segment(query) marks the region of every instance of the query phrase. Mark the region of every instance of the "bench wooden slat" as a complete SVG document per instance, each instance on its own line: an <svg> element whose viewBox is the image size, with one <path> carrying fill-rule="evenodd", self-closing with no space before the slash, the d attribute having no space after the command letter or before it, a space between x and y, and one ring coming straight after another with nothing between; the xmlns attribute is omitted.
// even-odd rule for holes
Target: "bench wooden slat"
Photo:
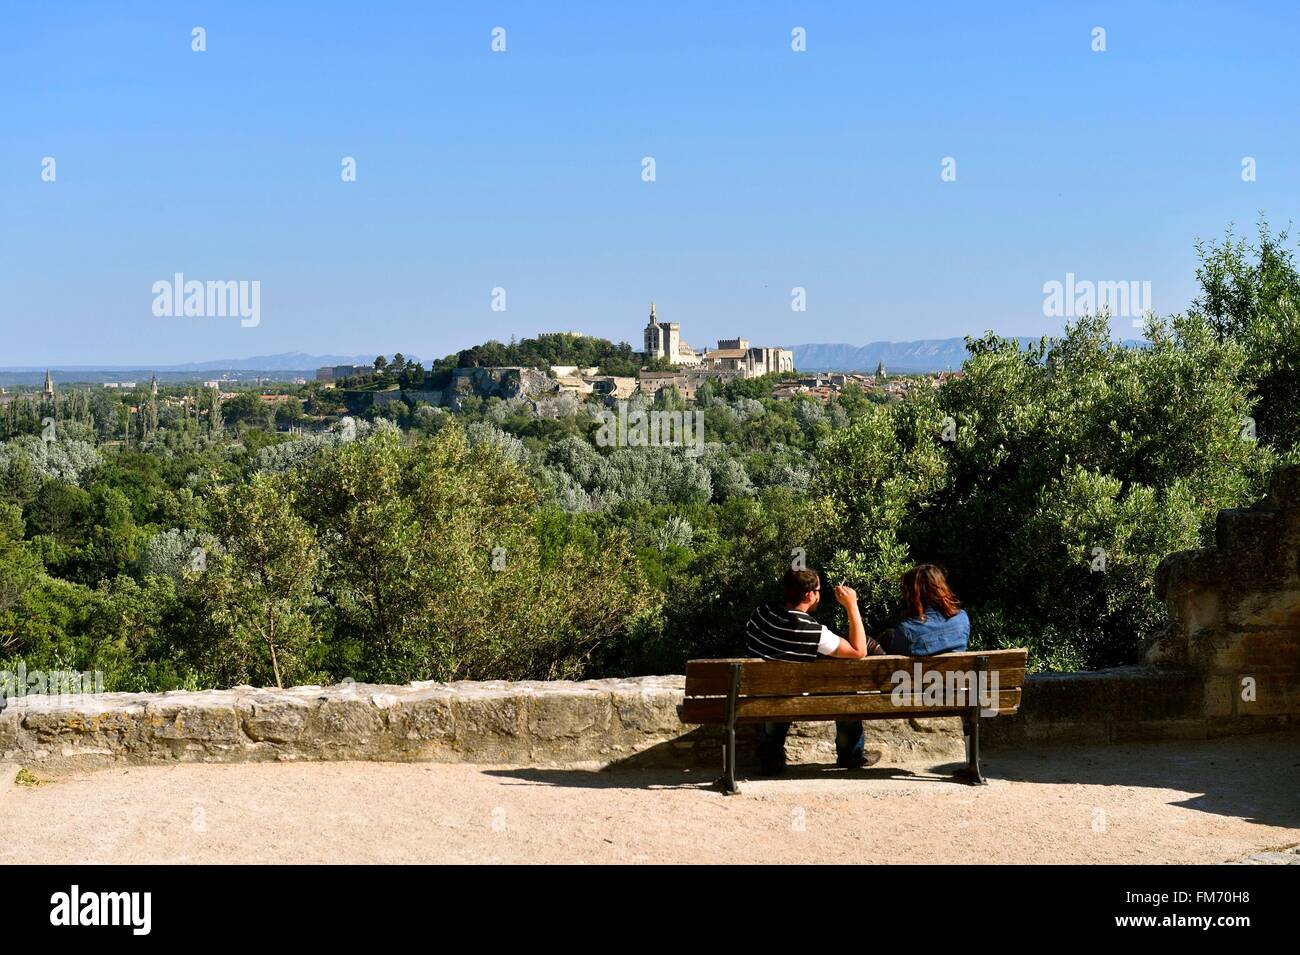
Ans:
<svg viewBox="0 0 1300 955"><path fill-rule="evenodd" d="M789 675L751 680L751 687L757 683L757 691L747 688L742 674L740 698L771 697L808 694L829 695L840 693L892 692L895 687L892 677L898 669L906 669L915 686L916 671L910 666L891 667L882 678L865 679L851 676L847 680L834 673L816 676L813 680L802 680ZM989 669L998 674L998 689L1015 689L1024 686L1026 669ZM945 676L950 673L969 673L971 668L949 666L941 670L922 666L922 679L927 672L937 672ZM701 694L688 681L686 695L690 697L710 697L716 694ZM786 685L787 689L777 691L774 685ZM794 666L805 666L800 664L790 664Z"/></svg>
<svg viewBox="0 0 1300 955"><path fill-rule="evenodd" d="M961 715L964 708L957 706L896 706L890 694L884 693L741 698L737 702L737 719L742 722L771 721L809 721L843 719L860 715L878 718L899 718ZM685 699L680 709L681 722L693 724L721 723L726 721L727 701L720 697L697 697ZM999 689L995 706L1000 715L1013 714L1018 708L1022 692L1019 688Z"/></svg>
<svg viewBox="0 0 1300 955"><path fill-rule="evenodd" d="M858 660L822 660L807 662L766 661L753 658L694 660L688 662L686 670L686 696L691 697L724 696L730 687L730 664L741 663L740 695L744 697L788 695L806 693L844 693L893 689L892 675L902 669L913 675L915 665L920 663L922 672L974 671L976 657L986 656L988 669L999 672L999 688L1008 689L1023 685L1027 655L1026 649L999 650L942 654L929 657L879 656Z"/></svg>

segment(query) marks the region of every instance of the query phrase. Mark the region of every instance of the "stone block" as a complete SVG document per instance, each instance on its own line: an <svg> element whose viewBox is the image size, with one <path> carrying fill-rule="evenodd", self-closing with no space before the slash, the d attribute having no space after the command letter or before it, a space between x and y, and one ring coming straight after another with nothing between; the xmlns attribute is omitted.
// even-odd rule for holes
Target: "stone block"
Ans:
<svg viewBox="0 0 1300 955"><path fill-rule="evenodd" d="M1196 715L1199 704L1199 680L1195 674L1136 666L1097 671L1073 673L1033 674L1027 678L1017 719L1038 724L1056 722L1069 723L1168 718L1175 719Z"/></svg>
<svg viewBox="0 0 1300 955"><path fill-rule="evenodd" d="M454 694L435 684L430 687L413 688L411 692L403 696L389 714L390 729L396 738L412 742L450 744L454 739L455 732L454 715Z"/></svg>
<svg viewBox="0 0 1300 955"><path fill-rule="evenodd" d="M1300 671L1290 672L1263 672L1256 674L1241 674L1234 687L1236 694L1236 715L1244 717L1256 717L1300 714ZM1254 679L1253 700L1242 699L1243 690L1241 677Z"/></svg>
<svg viewBox="0 0 1300 955"><path fill-rule="evenodd" d="M384 735L386 727L385 711L374 704L369 697L353 693L348 695L323 695L316 706L309 710L299 739L304 746L352 750L363 749Z"/></svg>
<svg viewBox="0 0 1300 955"><path fill-rule="evenodd" d="M192 741L202 744L236 744L244 741L240 718L232 697L226 693L218 696L196 693L164 697L146 704L141 721L142 733L156 740Z"/></svg>
<svg viewBox="0 0 1300 955"><path fill-rule="evenodd" d="M19 727L18 713L16 707L7 702L5 706L0 710L0 756L17 748Z"/></svg>
<svg viewBox="0 0 1300 955"><path fill-rule="evenodd" d="M144 704L125 705L106 703L90 698L83 701L54 702L29 697L13 704L19 727L20 740L38 746L85 746L97 749L110 748L130 748L139 744L144 728Z"/></svg>
<svg viewBox="0 0 1300 955"><path fill-rule="evenodd" d="M1198 642L1195 653L1201 668L1207 671L1239 671L1253 668L1268 669L1300 669L1300 594L1296 594L1296 606L1287 612L1296 617L1295 623L1284 626L1256 627L1250 630L1240 629L1216 634L1212 638Z"/></svg>
<svg viewBox="0 0 1300 955"><path fill-rule="evenodd" d="M522 695L510 691L505 684L487 684L478 689L474 684L456 683L458 693L452 704L454 731L453 748L465 760L494 763L527 762L530 749L526 734L526 708Z"/></svg>
<svg viewBox="0 0 1300 955"><path fill-rule="evenodd" d="M1211 718L1231 717L1236 711L1235 699L1238 691L1238 680L1227 673L1205 677L1202 690L1202 715Z"/></svg>
<svg viewBox="0 0 1300 955"><path fill-rule="evenodd" d="M610 681L612 706L618 730L628 737L667 737L681 732L683 728L676 711L684 697L684 680L678 678L650 678L633 681Z"/></svg>
<svg viewBox="0 0 1300 955"><path fill-rule="evenodd" d="M254 698L241 710L243 732L254 742L289 743L297 740L302 734L312 707L305 701L290 697L286 698L268 695Z"/></svg>
<svg viewBox="0 0 1300 955"><path fill-rule="evenodd" d="M608 735L612 714L612 694L596 689L575 689L572 683L561 688L531 691L524 697L527 734L534 744L558 740L578 740Z"/></svg>

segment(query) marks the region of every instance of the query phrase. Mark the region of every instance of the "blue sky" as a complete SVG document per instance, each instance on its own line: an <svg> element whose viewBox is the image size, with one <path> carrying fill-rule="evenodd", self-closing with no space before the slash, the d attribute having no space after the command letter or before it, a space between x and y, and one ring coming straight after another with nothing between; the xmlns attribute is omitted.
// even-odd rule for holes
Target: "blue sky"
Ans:
<svg viewBox="0 0 1300 955"><path fill-rule="evenodd" d="M1248 234L1261 211L1278 227L1300 217L1300 86L1295 65L1300 6L1293 3L1069 3L888 5L883 3L548 3L9 3L0 32L0 364L161 363L290 352L445 354L478 341L570 329L638 343L650 298L696 347L739 334L763 344L947 337L985 330L1032 335L1060 330L1043 312L1043 283L1065 278L1151 281L1155 311L1181 311L1194 294L1194 237L1219 237L1231 221ZM261 281L261 323L250 329L229 318L155 318L151 285L179 271L192 279ZM340 181L342 157L356 157L357 182ZM807 312L791 312L792 287L807 289ZM791 51L791 28L805 27L808 52ZM206 28L207 52L191 51L192 27ZM506 53L489 49L494 26L506 28ZM940 181L942 158L956 159L956 182ZM1258 181L1242 182L1244 156L1256 158ZM57 181L41 181L43 157L55 157ZM642 157L655 157L656 182L642 181ZM506 311L491 310L492 288L506 288ZM1106 52L1091 51L1095 26L1106 28Z"/></svg>

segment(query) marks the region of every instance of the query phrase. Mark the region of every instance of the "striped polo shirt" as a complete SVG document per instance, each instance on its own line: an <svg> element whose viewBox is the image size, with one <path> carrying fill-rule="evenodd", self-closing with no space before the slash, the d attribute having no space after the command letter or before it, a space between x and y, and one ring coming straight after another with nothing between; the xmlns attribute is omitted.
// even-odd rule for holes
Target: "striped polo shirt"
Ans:
<svg viewBox="0 0 1300 955"><path fill-rule="evenodd" d="M746 647L749 655L771 660L804 661L815 660L819 654L830 654L839 644L839 637L807 614L769 603L756 609L746 624Z"/></svg>

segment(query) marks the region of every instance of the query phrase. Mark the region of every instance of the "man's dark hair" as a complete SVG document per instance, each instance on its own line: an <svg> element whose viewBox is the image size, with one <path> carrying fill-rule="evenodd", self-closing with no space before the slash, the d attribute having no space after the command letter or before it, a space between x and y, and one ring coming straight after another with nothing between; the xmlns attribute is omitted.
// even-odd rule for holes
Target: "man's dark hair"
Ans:
<svg viewBox="0 0 1300 955"><path fill-rule="evenodd" d="M820 581L817 572L809 569L800 570L788 569L785 574L783 580L783 588L786 605L793 605L802 602L809 593L819 589Z"/></svg>

